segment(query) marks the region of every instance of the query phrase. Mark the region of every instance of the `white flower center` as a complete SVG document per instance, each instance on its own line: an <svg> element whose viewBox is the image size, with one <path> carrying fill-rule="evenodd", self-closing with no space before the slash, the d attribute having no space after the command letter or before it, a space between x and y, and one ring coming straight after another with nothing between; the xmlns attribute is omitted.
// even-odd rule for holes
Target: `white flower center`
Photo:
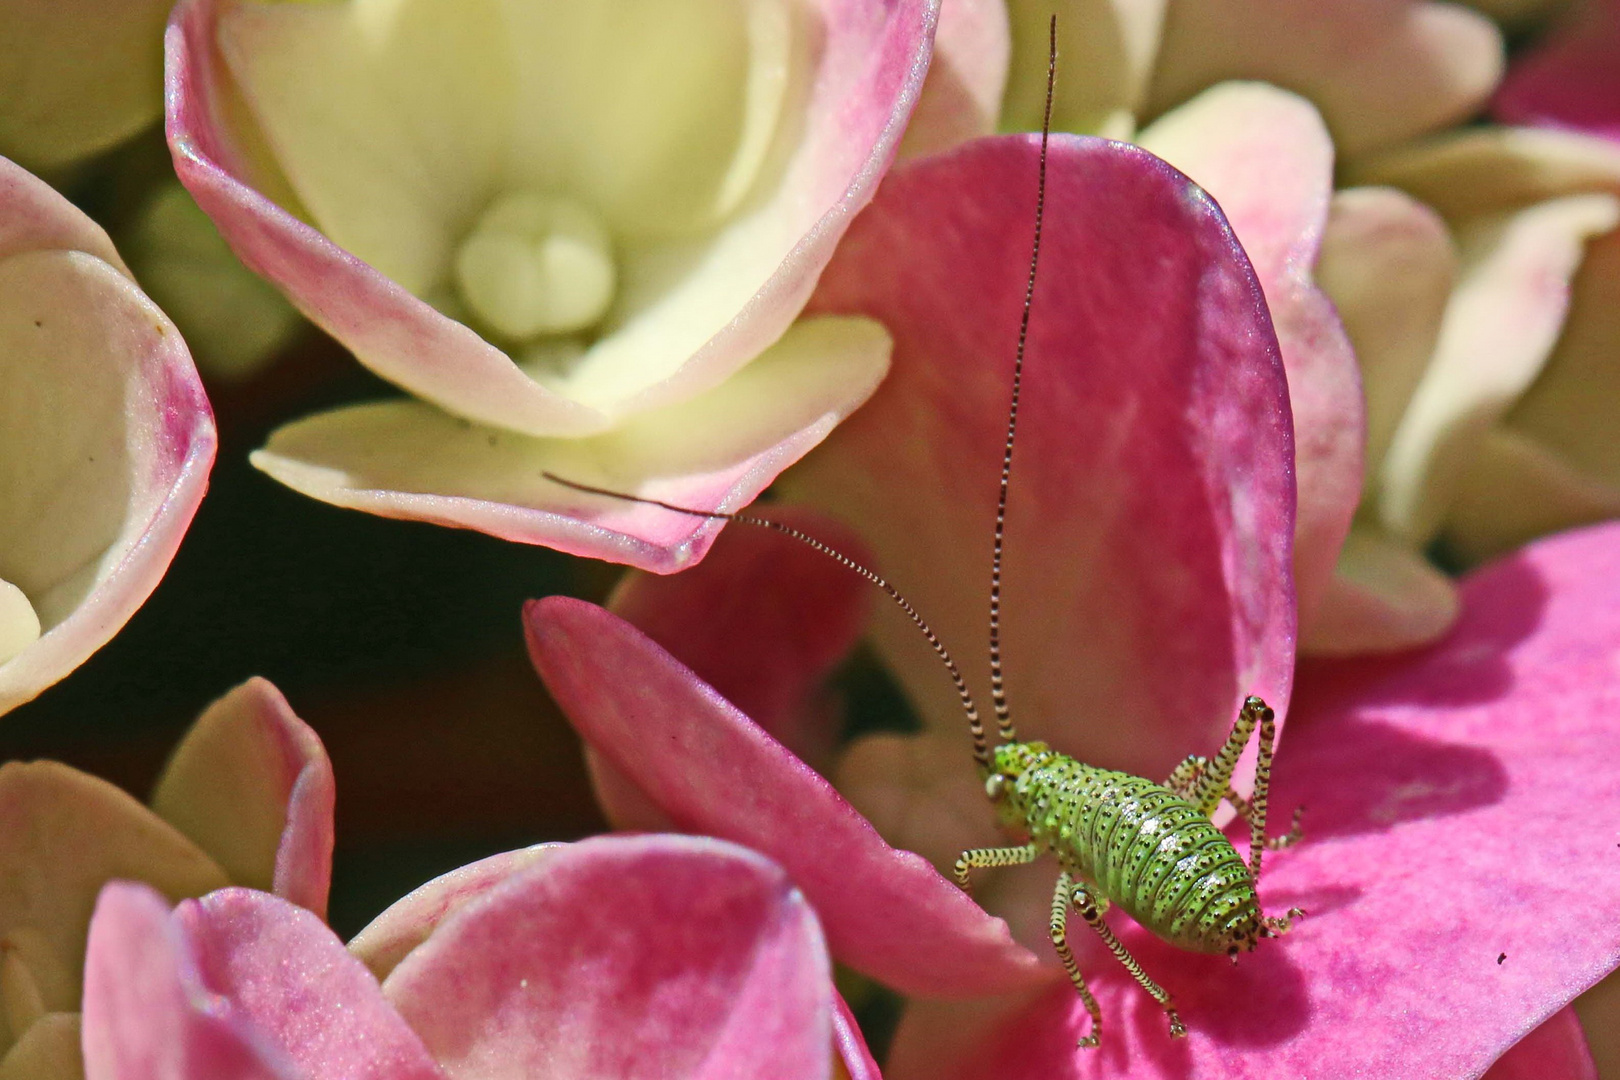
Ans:
<svg viewBox="0 0 1620 1080"><path fill-rule="evenodd" d="M577 201L531 190L502 195L485 210L456 253L454 268L455 285L468 308L498 335L518 341L587 329L603 318L613 299L618 279L611 240L599 216Z"/></svg>
<svg viewBox="0 0 1620 1080"><path fill-rule="evenodd" d="M0 578L0 664L9 661L40 637L41 627L38 617L30 601L18 587Z"/></svg>

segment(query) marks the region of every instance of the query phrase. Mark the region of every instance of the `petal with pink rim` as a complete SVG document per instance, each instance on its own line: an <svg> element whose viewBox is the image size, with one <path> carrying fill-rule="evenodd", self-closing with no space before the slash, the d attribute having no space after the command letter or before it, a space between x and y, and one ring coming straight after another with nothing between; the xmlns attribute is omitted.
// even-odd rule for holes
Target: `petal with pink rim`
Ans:
<svg viewBox="0 0 1620 1080"><path fill-rule="evenodd" d="M1579 1020L1573 1008L1564 1008L1535 1028L1507 1050L1482 1076L1482 1080L1599 1080L1599 1076Z"/></svg>
<svg viewBox="0 0 1620 1080"><path fill-rule="evenodd" d="M833 1048L833 999L830 964L814 913L780 868L760 855L711 838L653 836L596 838L568 845L451 913L386 979L382 989L451 1077L556 1075L560 1076L710 1078L768 1075L790 1080L826 1077Z"/></svg>
<svg viewBox="0 0 1620 1080"><path fill-rule="evenodd" d="M101 231L41 182L0 158L0 216L9 219L0 232L0 377L8 389L0 403L0 715L64 677L115 634L161 579L202 496L216 443L210 409L188 353L173 326L130 280Z"/></svg>
<svg viewBox="0 0 1620 1080"><path fill-rule="evenodd" d="M1620 141L1620 87L1613 75L1620 62L1620 3L1615 0L1595 0L1572 7L1563 24L1552 31L1542 43L1514 61L1492 102L1492 115L1505 123L1569 128Z"/></svg>
<svg viewBox="0 0 1620 1080"><path fill-rule="evenodd" d="M750 365L705 394L641 413L613 431L589 438L534 438L461 420L421 401L378 402L326 412L283 426L251 460L256 466L294 489L328 502L387 516L438 522L664 573L680 570L703 557L718 524L686 513L573 491L545 477L546 471L569 480L689 507L728 510L746 504L871 394L887 369L889 339L880 324L864 319L802 319Z"/></svg>
<svg viewBox="0 0 1620 1080"><path fill-rule="evenodd" d="M1285 367L1294 423L1295 473L1298 492L1294 552L1294 577L1300 627L1309 632L1362 491L1364 425L1360 379L1350 342L1331 301L1312 279L1327 219L1332 188L1333 148L1318 113L1305 99L1261 83L1228 83L1215 86L1163 116L1139 134L1138 143L1186 173L1218 202L1249 257L1265 292Z"/></svg>
<svg viewBox="0 0 1620 1080"><path fill-rule="evenodd" d="M1021 735L1048 738L1063 751L1146 775L1163 775L1187 753L1212 750L1225 737L1242 695L1257 692L1284 712L1293 662L1293 451L1287 387L1261 288L1226 221L1208 197L1174 169L1140 148L1060 134L1051 139L1045 224L1009 509L1004 636L1009 693ZM986 573L1015 344L1028 272L1037 178L1038 138L989 138L895 169L824 275L812 311L868 314L886 324L895 340L891 374L871 400L783 481L788 493L859 523L882 568L965 663L970 683L989 698L972 643L985 639ZM927 644L901 614L882 604L875 619L879 645L933 731L960 733L961 707Z"/></svg>
<svg viewBox="0 0 1620 1080"><path fill-rule="evenodd" d="M1346 538L1316 619L1302 640L1302 647L1312 654L1325 656L1397 651L1437 640L1450 628L1460 607L1453 580L1409 546L1389 538L1374 527L1356 526Z"/></svg>
<svg viewBox="0 0 1620 1080"><path fill-rule="evenodd" d="M205 985L197 968L194 943L175 921L162 897L144 886L112 881L101 892L90 927L84 977L82 1040L85 1080L303 1080L299 1073L273 1058L240 1015L220 1008L221 1002L212 989Z"/></svg>
<svg viewBox="0 0 1620 1080"><path fill-rule="evenodd" d="M1225 1076L1238 1079L1300 1074L1370 1077L1475 1076L1620 963L1620 866L1611 832L1592 826L1620 801L1620 781L1611 766L1620 748L1613 712L1620 685L1620 526L1609 525L1553 537L1471 575L1463 584L1463 614L1445 642L1399 658L1307 662L1301 670L1290 738L1277 759L1273 807L1309 804L1305 842L1267 859L1260 892L1268 911L1296 904L1311 912L1290 934L1231 968L1223 958L1177 954L1121 919L1119 936L1174 997L1190 1032L1185 1042L1168 1039L1161 1010L1099 946L1081 960L1106 1016L1102 1048L1082 1054L1074 1044L1088 1022L1071 989L1062 986L1024 1003L919 1009L900 1031L887 1075L893 1077ZM1561 1057L1581 1076L1581 1053ZM1369 1000L1379 1001L1378 1022L1366 1012Z"/></svg>
<svg viewBox="0 0 1620 1080"><path fill-rule="evenodd" d="M903 158L942 151L958 143L996 131L1008 74L1010 49L1008 14L1004 0L942 0L927 78L905 132L900 153Z"/></svg>
<svg viewBox="0 0 1620 1080"><path fill-rule="evenodd" d="M20 964L0 982L30 984L41 1008L49 1012L78 1009L87 927L98 890L108 879L125 878L148 882L173 899L198 895L229 883L224 871L193 843L124 792L106 782L54 762L10 762L0 770L0 908L0 965ZM6 1006L0 1002L0 1045L7 1044L21 1032L7 1031Z"/></svg>
<svg viewBox="0 0 1620 1080"><path fill-rule="evenodd" d="M1501 74L1503 61L1501 32L1486 18L1455 4L1414 0L1340 0L1303 7L1286 0L1173 0L1169 6L1149 100L1150 113L1161 113L1210 85L1233 78L1261 79L1305 95L1320 108L1341 154L1355 155L1460 121L1473 114L1491 93Z"/></svg>
<svg viewBox="0 0 1620 1080"><path fill-rule="evenodd" d="M170 760L153 794L152 809L211 855L235 884L276 893L324 918L330 882L335 788L331 765L318 735L295 715L280 692L269 681L255 677L212 704L195 723Z"/></svg>
<svg viewBox="0 0 1620 1080"><path fill-rule="evenodd" d="M1054 130L1131 138L1144 105L1159 47L1168 0L1008 0L1013 50L1000 128L1006 131L1039 131L1044 111L1048 67L1050 18L1056 14L1059 57L1051 121Z"/></svg>
<svg viewBox="0 0 1620 1080"><path fill-rule="evenodd" d="M988 916L916 855L890 848L828 783L644 635L616 616L583 601L555 597L530 603L524 612L531 656L555 699L587 742L679 827L744 844L777 859L815 905L835 957L908 993L960 996L1014 987L1039 978L1034 957L1012 941L1004 925Z"/></svg>
<svg viewBox="0 0 1620 1080"><path fill-rule="evenodd" d="M680 401L722 382L780 336L798 312L850 217L868 200L896 147L925 72L937 9L932 0L822 0L793 14L781 4L671 5L665 15L732 19L727 26L754 44L731 50L724 35L696 50L668 49L657 24L604 7L599 27L564 5L485 4L472 13L428 0L387 8L364 0L327 6L235 5L189 0L177 7L168 38L169 135L179 174L245 262L280 285L301 309L382 376L462 417L535 435L581 435L604 430L632 412ZM682 157L692 116L653 139L623 141L626 128L604 122L617 109L636 121L690 95L663 95L688 61L720 64L740 95L714 105L726 114L702 126L704 138L731 131L744 195L713 227L666 238L644 223L617 221L621 292L590 349L536 381L501 351L406 290L429 292L446 278L448 253L470 224L466 216L495 197L493 172L539 187L581 185L581 198L606 204L659 177L657 195L668 195L717 156ZM323 81L306 79L304 45L354 62L322 69L350 89L333 109ZM759 79L733 69L754 55L756 14L777 29L759 32L786 50ZM607 79L610 92L597 109L558 111L557 94ZM299 208L330 231L326 217L349 215L330 238L291 216ZM623 79L619 62L639 56L657 63ZM269 160L284 169L291 188L261 178ZM279 207L262 193L297 192L299 206ZM741 106L762 93L763 120ZM658 146L684 167L666 174ZM372 253L373 233L392 246ZM748 136L761 123L769 138Z"/></svg>

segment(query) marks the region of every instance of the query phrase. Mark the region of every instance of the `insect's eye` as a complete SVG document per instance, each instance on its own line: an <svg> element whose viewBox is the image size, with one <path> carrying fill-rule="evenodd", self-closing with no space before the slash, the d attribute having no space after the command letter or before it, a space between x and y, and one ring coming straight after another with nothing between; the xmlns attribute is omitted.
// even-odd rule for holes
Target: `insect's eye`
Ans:
<svg viewBox="0 0 1620 1080"><path fill-rule="evenodd" d="M992 800L999 801L1005 792L1007 778L1003 774L994 773L985 780L985 793Z"/></svg>

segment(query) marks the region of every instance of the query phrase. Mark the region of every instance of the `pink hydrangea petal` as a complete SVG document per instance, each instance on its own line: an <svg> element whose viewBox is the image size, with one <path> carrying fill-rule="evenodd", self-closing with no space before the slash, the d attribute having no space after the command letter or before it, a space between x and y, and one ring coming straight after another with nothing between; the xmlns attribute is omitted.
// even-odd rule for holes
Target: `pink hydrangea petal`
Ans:
<svg viewBox="0 0 1620 1080"><path fill-rule="evenodd" d="M1587 1044L1601 1077L1614 1076L1620 1065L1620 979L1616 972L1611 974L1577 998L1573 1006L1587 1039Z"/></svg>
<svg viewBox="0 0 1620 1080"><path fill-rule="evenodd" d="M1579 1021L1572 1007L1557 1012L1508 1049L1483 1075L1481 1080L1598 1080L1598 1073Z"/></svg>
<svg viewBox="0 0 1620 1080"><path fill-rule="evenodd" d="M224 871L190 841L124 792L104 781L53 761L0 765L0 903L0 942L24 964L46 1011L75 1010L80 997L86 932L98 891L108 880L122 878L147 882L172 899L200 895L229 883Z"/></svg>
<svg viewBox="0 0 1620 1080"><path fill-rule="evenodd" d="M0 577L18 587L30 601L44 634L0 666L0 715L29 700L76 668L123 625L161 579L200 501L217 446L212 416L191 358L171 322L142 294L110 251L103 233L45 185L0 158L0 198L14 199L19 212L0 235L0 377L7 385L0 457L24 466L7 470L4 499L11 512L0 518ZM10 218L11 206L0 202L0 218Z"/></svg>
<svg viewBox="0 0 1620 1080"><path fill-rule="evenodd" d="M903 158L938 152L968 139L995 132L1008 76L1010 46L1007 9L1002 0L942 0L928 73L900 147Z"/></svg>
<svg viewBox="0 0 1620 1080"><path fill-rule="evenodd" d="M89 931L82 1024L85 1080L303 1080L303 1076L265 1047L237 1014L220 1008L220 1002L200 980L191 943L172 917L162 898L146 887L115 881L102 890Z"/></svg>
<svg viewBox="0 0 1620 1080"><path fill-rule="evenodd" d="M631 575L620 584L607 607L635 626L800 758L816 765L824 761L838 735L827 709L817 708L822 683L854 646L862 631L874 597L882 598L870 583L799 541L757 526L741 525L725 530L701 565L681 574L663 577ZM864 566L872 561L858 534L847 526L802 507L765 507L752 512L806 533Z"/></svg>
<svg viewBox="0 0 1620 1080"><path fill-rule="evenodd" d="M535 1076L719 1078L768 1075L790 1080L826 1077L833 1043L831 968L813 912L779 867L754 853L706 837L603 837L568 845L454 913L386 979L385 991L452 1077Z"/></svg>
<svg viewBox="0 0 1620 1080"><path fill-rule="evenodd" d="M908 993L961 995L1018 985L1035 977L1035 958L1011 941L1004 924L991 918L917 855L890 848L830 785L639 631L602 609L577 600L555 597L529 604L524 614L531 655L553 696L588 743L635 783L681 829L719 836L760 850L780 862L816 907L834 954L843 961Z"/></svg>
<svg viewBox="0 0 1620 1080"><path fill-rule="evenodd" d="M385 999L376 979L313 913L265 893L232 887L183 904L176 913L201 985L225 1004L225 1011L306 1077L352 1077L356 1080L439 1080L444 1076L413 1031Z"/></svg>
<svg viewBox="0 0 1620 1080"><path fill-rule="evenodd" d="M1293 658L1293 453L1285 378L1258 283L1220 212L1184 177L1142 149L1097 140L1052 137L1042 271L1036 290L1009 515L1004 636L1009 694L1020 732L1098 762L1160 776L1188 753L1212 751L1224 737L1243 693L1258 693L1285 709ZM811 310L864 313L882 320L896 338L891 374L869 403L783 481L788 491L860 524L886 574L955 652L985 705L988 685L974 656L986 634L987 567L1012 363L1029 260L1039 145L1034 137L985 139L896 169L826 272ZM916 629L882 604L876 619L880 644L933 729L961 733L961 711L947 678Z"/></svg>
<svg viewBox="0 0 1620 1080"><path fill-rule="evenodd" d="M1426 652L1391 659L1312 662L1300 675L1293 730L1277 761L1272 806L1280 812L1307 802L1306 842L1266 859L1261 894L1268 912L1296 904L1311 912L1282 942L1267 942L1234 970L1224 959L1176 952L1120 919L1121 939L1176 998L1190 1035L1184 1043L1168 1040L1162 1012L1107 955L1092 947L1081 961L1107 1018L1103 1049L1080 1059L1073 1042L1088 1021L1067 987L997 1013L951 1066L925 1073L932 1077L1221 1076L1237 1079L1317 1074L1326 1061L1342 1076L1474 1076L1620 963L1620 866L1611 832L1591 826L1620 802L1620 779L1612 768L1620 743L1612 712L1620 687L1620 525L1555 536L1474 574L1465 583L1463 616L1447 640ZM900 1034L895 1058L919 1061L931 1055L927 1035L949 1025L949 1016ZM899 1080L924 1073L890 1067Z"/></svg>
<svg viewBox="0 0 1620 1080"><path fill-rule="evenodd" d="M547 471L566 479L697 509L735 509L747 503L869 396L887 369L889 337L874 321L859 319L801 320L744 370L703 395L636 416L612 432L585 439L539 439L472 424L419 401L388 401L341 408L284 425L251 459L256 466L298 491L327 502L389 516L477 529L502 537L670 574L703 557L719 523L654 506L573 491L545 477Z"/></svg>
<svg viewBox="0 0 1620 1080"><path fill-rule="evenodd" d="M1316 617L1301 638L1302 648L1317 656L1399 651L1438 640L1453 623L1460 607L1454 582L1420 554L1372 528L1357 527L1348 536Z"/></svg>
<svg viewBox="0 0 1620 1080"><path fill-rule="evenodd" d="M1265 292L1285 366L1294 421L1297 496L1294 575L1300 625L1307 629L1314 619L1361 494L1365 426L1360 376L1350 342L1331 301L1312 279L1327 220L1332 187L1333 147L1316 109L1299 97L1263 84L1237 83L1216 86L1162 117L1139 135L1139 143L1186 173L1217 200L1248 255Z"/></svg>
<svg viewBox="0 0 1620 1080"><path fill-rule="evenodd" d="M1503 65L1501 33L1487 18L1457 5L1416 0L1340 0L1304 6L1285 0L1186 0L1170 4L1149 102L1151 112L1163 112L1210 85L1233 78L1261 79L1302 94L1320 107L1341 152L1351 156L1465 119L1476 111L1497 84Z"/></svg>
<svg viewBox="0 0 1620 1080"><path fill-rule="evenodd" d="M527 848L501 853L458 868L426 883L397 901L379 915L348 943L348 950L363 962L379 980L385 978L409 952L426 940L447 917L467 903L484 895L513 875L544 860L563 846L559 844L539 844Z"/></svg>
<svg viewBox="0 0 1620 1080"><path fill-rule="evenodd" d="M324 918L330 884L335 786L330 762L318 735L294 714L283 696L269 681L255 677L211 705L180 744L159 782L152 800L153 810L208 852L225 870L233 883L272 892Z"/></svg>
<svg viewBox="0 0 1620 1080"><path fill-rule="evenodd" d="M1571 128L1620 141L1620 80L1614 76L1620 65L1620 3L1615 0L1596 0L1575 6L1565 22L1534 49L1515 60L1491 104L1494 117L1505 123Z"/></svg>
<svg viewBox="0 0 1620 1080"><path fill-rule="evenodd" d="M829 0L822 5L819 47L799 141L765 204L723 227L702 265L606 337L624 386L591 406L544 388L471 330L443 316L276 205L251 185L249 133L233 114L232 90L213 41L219 6L211 0L188 0L176 9L167 39L168 133L179 175L246 264L278 284L299 308L382 376L462 417L534 435L580 435L604 430L623 414L685 399L726 379L779 337L797 314L850 217L868 200L895 149L922 82L936 11L934 0L859 3Z"/></svg>
<svg viewBox="0 0 1620 1080"><path fill-rule="evenodd" d="M881 1072L849 1007L841 995L835 991L833 1019L834 1043L847 1080L881 1080Z"/></svg>

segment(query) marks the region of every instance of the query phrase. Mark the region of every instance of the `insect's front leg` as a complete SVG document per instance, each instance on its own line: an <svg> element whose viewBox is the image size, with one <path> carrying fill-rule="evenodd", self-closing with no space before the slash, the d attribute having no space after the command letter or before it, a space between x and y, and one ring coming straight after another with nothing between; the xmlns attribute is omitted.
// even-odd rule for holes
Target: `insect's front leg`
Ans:
<svg viewBox="0 0 1620 1080"><path fill-rule="evenodd" d="M1186 1030L1173 1005L1171 995L1147 975L1103 920L1098 898L1082 883L1072 883L1070 901L1075 909L1101 938L1109 949L1133 977L1164 1009L1169 1021L1169 1033L1172 1038L1185 1037Z"/></svg>
<svg viewBox="0 0 1620 1080"><path fill-rule="evenodd" d="M1023 865L1034 861L1040 856L1040 849L1034 842L1020 846L1011 847L971 849L963 852L955 863L954 874L956 881L963 891L971 894L971 884L969 874L972 869Z"/></svg>
<svg viewBox="0 0 1620 1080"><path fill-rule="evenodd" d="M1091 1031L1078 1040L1078 1047L1084 1049L1094 1048L1099 1044L1102 1027L1102 1018L1099 1006L1079 970L1067 941L1067 918L1070 907L1073 882L1071 875L1066 871L1059 876L1052 900L1049 928L1050 939L1064 968L1081 999L1091 1019Z"/></svg>

